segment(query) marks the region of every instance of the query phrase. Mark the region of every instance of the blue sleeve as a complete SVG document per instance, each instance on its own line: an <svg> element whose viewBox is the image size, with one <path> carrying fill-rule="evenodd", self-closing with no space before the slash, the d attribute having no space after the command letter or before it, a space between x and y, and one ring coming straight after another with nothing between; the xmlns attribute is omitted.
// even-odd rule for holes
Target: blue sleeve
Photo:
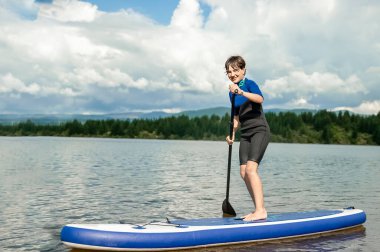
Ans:
<svg viewBox="0 0 380 252"><path fill-rule="evenodd" d="M259 95L263 97L261 90L260 90L258 85L253 81L248 81L247 86L248 91L255 94Z"/></svg>

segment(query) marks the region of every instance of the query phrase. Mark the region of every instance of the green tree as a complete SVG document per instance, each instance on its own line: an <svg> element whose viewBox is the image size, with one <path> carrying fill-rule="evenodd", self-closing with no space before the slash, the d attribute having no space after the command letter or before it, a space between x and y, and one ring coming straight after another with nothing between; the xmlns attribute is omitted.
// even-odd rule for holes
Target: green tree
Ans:
<svg viewBox="0 0 380 252"><path fill-rule="evenodd" d="M84 128L82 124L77 120L76 119L70 122L65 123L65 129L67 133L68 136L76 136L80 135L84 133Z"/></svg>

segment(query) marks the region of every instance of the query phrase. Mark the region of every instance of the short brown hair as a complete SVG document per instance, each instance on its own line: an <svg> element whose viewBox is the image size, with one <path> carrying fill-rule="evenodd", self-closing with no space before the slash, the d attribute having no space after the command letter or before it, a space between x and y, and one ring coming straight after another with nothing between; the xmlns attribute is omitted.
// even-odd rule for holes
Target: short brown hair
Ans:
<svg viewBox="0 0 380 252"><path fill-rule="evenodd" d="M244 59L240 56L230 56L225 63L225 68L227 72L230 65L231 66L234 68L239 67L237 68L244 69L246 65L246 64Z"/></svg>

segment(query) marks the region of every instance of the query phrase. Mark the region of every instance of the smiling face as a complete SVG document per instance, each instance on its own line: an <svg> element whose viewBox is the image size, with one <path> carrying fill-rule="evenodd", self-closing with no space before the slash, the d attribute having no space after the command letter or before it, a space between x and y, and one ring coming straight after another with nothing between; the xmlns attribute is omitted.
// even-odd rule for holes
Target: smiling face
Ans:
<svg viewBox="0 0 380 252"><path fill-rule="evenodd" d="M229 65L227 70L226 72L228 77L232 82L236 84L240 82L240 81L244 79L245 75L245 68L240 68L237 66Z"/></svg>

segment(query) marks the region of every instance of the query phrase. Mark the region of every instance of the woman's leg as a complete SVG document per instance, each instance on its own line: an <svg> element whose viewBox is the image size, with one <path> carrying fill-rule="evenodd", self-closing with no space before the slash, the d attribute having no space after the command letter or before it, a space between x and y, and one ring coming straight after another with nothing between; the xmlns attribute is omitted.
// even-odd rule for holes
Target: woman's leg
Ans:
<svg viewBox="0 0 380 252"><path fill-rule="evenodd" d="M268 144L268 139L267 134L264 130L264 132L259 132L255 134L249 139L241 137L240 143L239 156L241 165L240 166L240 174L246 185L248 191L255 206L255 211L245 216L244 215L244 220L251 221L253 220L266 219L267 215L264 205L263 188L261 180L258 174L258 170L259 162L253 161L251 160L261 160L262 157Z"/></svg>
<svg viewBox="0 0 380 252"><path fill-rule="evenodd" d="M244 168L245 172L243 178L250 194L253 202L255 206L255 211L245 216L243 220L249 221L258 220L267 218L267 213L264 204L263 188L262 183L260 177L258 173L258 163L253 161L248 161L246 166ZM241 168L241 175L242 173L242 166Z"/></svg>
<svg viewBox="0 0 380 252"><path fill-rule="evenodd" d="M251 186L250 187L248 183L247 185L246 174L246 170L248 158L248 154L251 147L251 143L250 139L244 138L242 137L240 140L239 152L240 168L240 173L241 177L245 183L248 190L252 198L254 198L253 192Z"/></svg>
<svg viewBox="0 0 380 252"><path fill-rule="evenodd" d="M247 176L246 173L247 164L245 164L240 166L240 173L241 177L245 183L248 191L254 203L254 194L252 188L249 183L248 179L245 177Z"/></svg>

